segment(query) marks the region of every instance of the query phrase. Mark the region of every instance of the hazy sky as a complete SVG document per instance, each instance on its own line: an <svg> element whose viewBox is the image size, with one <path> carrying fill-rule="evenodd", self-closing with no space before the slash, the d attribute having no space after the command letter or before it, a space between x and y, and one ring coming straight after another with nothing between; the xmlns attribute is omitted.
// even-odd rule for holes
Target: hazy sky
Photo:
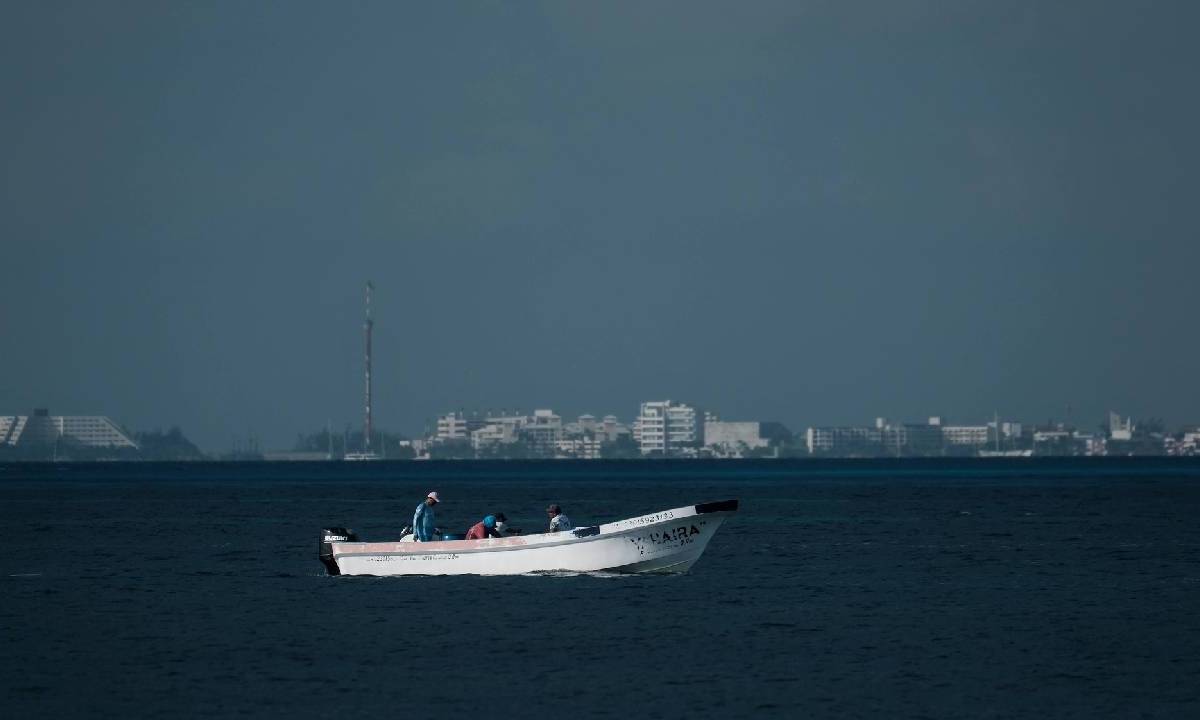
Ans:
<svg viewBox="0 0 1200 720"><path fill-rule="evenodd" d="M256 433L267 447L288 447L297 432L361 422L362 284L376 282L376 426L413 434L444 410L553 407L564 415L614 413L629 421L641 400L673 398L716 411L728 419L780 419L795 430L812 423L869 423L874 416L980 422L995 412L1034 421L1066 415L1092 428L1107 410L1200 423L1200 242L1198 2L802 2L703 3L6 2L0 12L0 412L99 413L141 430L178 424L206 449L228 449L234 434Z"/></svg>

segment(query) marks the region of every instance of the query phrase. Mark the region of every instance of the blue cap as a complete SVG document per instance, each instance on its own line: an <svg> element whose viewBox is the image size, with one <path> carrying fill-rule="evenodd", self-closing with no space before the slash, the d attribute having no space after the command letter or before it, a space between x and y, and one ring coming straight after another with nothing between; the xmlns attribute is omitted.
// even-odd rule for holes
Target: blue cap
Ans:
<svg viewBox="0 0 1200 720"><path fill-rule="evenodd" d="M492 515L488 515L483 519L483 523L486 528L494 528L496 524L496 518Z"/></svg>

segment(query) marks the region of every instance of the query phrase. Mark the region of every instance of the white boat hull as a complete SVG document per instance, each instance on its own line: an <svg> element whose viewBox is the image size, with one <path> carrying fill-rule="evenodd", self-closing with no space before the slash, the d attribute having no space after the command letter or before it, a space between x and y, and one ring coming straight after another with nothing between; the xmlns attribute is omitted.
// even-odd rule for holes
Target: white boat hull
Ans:
<svg viewBox="0 0 1200 720"><path fill-rule="evenodd" d="M621 521L559 533L510 536L480 540L459 540L421 543L405 542L337 542L337 536L327 536L322 558L331 574L385 576L420 575L510 575L563 572L684 573L696 562L723 521L737 510L737 500L683 507Z"/></svg>

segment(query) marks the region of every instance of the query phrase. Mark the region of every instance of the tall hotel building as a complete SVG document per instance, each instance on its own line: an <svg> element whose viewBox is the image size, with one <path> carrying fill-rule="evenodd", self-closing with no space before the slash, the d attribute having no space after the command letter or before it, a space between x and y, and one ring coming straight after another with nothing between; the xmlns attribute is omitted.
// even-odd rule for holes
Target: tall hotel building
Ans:
<svg viewBox="0 0 1200 720"><path fill-rule="evenodd" d="M639 414L634 423L633 432L634 439L639 445L642 455L657 454L670 455L686 448L695 448L700 445L703 437L703 416L693 407L683 404L674 404L670 400L641 403Z"/></svg>

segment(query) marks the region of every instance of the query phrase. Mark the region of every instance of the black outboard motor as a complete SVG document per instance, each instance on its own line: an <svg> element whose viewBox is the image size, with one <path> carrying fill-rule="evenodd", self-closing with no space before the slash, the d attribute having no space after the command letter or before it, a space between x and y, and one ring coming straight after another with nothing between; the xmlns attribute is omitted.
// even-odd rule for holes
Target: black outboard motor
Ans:
<svg viewBox="0 0 1200 720"><path fill-rule="evenodd" d="M356 533L349 529L337 527L322 529L319 546L319 559L326 568L329 575L337 576L341 574L333 554L331 544L337 542L358 542L359 538Z"/></svg>

